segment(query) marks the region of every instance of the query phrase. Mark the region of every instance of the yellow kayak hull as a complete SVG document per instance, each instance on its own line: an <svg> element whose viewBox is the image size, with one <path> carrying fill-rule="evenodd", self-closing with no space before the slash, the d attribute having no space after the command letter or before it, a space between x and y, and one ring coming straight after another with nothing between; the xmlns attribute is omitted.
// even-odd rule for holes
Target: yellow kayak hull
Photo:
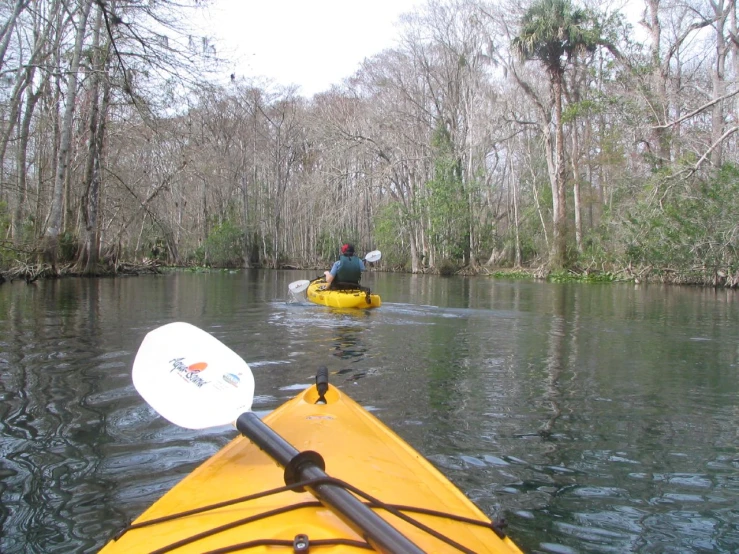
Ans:
<svg viewBox="0 0 739 554"><path fill-rule="evenodd" d="M311 543L311 552L330 553L368 551L350 543L321 545L314 541L365 541L330 509L319 504L310 492L285 491L180 517L138 528L143 522L209 506L285 486L284 471L266 454L244 437L238 437L195 470L140 516L130 528L103 548L102 554L150 552L198 553L250 543L248 553L291 552L291 547L268 546L269 541L292 542L297 535L305 535ZM336 388L329 386L325 404L317 404L318 392L314 385L263 418L264 422L300 451L316 451L323 457L328 475L347 482L384 503L423 508L460 516L488 524L483 526L426 513L405 512L414 519L461 544L472 552L522 553L511 540L493 529L484 513L416 451L376 418ZM425 552L460 552L456 548L382 509L374 508L376 512ZM282 512L285 506L302 505L294 509ZM269 517L259 518L266 512L274 512Z"/></svg>
<svg viewBox="0 0 739 554"><path fill-rule="evenodd" d="M376 294L370 294L368 303L366 292L359 290L339 290L325 289L326 283L322 280L311 282L308 287L306 294L307 299L312 302L321 305L337 308L350 308L367 309L376 308L381 306L381 297Z"/></svg>

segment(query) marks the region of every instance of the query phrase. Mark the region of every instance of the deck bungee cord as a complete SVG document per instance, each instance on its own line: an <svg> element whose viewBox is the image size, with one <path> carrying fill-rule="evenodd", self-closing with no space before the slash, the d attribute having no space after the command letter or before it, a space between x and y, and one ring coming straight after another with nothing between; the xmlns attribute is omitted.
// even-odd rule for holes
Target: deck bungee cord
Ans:
<svg viewBox="0 0 739 554"><path fill-rule="evenodd" d="M520 554L520 549L502 532L503 522L494 522L410 445L339 389L328 384L328 368L319 368L316 383L260 419L251 409L254 393L254 377L245 361L210 334L186 323L172 323L151 331L143 340L134 362L132 375L135 387L152 408L174 424L194 430L234 424L243 436L237 437L183 479L103 548L101 554L183 552L231 552L248 549L264 554L277 547L291 548L293 552L307 552L310 548L327 553L373 550L394 554L441 552ZM331 474L326 473L326 460L331 466Z"/></svg>
<svg viewBox="0 0 739 554"><path fill-rule="evenodd" d="M405 512L417 513L461 522L493 530L500 538L506 537L502 529L506 523L478 520L426 508L385 503L339 479L327 476L294 483L251 495L168 515L163 517L132 524L116 534L114 540L117 540L127 532L210 511L289 491L298 491L321 483L332 483L345 489L364 499L367 506L376 509L384 510L422 530L462 552L474 554L474 552L418 521L408 516ZM298 502L215 527L154 551L150 554L162 554L221 532L280 514L305 508L314 508L323 506L317 500L307 502ZM348 539L338 538L322 541L323 545L341 544L331 542L332 540L343 541ZM280 545L292 545L290 541L284 540ZM364 544L371 549L371 545L355 541L356 545ZM319 541L312 541L310 546L317 546ZM252 547L259 545L254 540Z"/></svg>

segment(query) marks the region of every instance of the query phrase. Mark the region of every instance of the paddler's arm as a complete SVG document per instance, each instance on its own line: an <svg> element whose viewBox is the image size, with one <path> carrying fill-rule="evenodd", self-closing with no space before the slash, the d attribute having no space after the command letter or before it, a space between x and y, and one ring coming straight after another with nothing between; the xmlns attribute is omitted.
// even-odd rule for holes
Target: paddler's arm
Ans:
<svg viewBox="0 0 739 554"><path fill-rule="evenodd" d="M324 272L326 283L330 285L335 278L335 277L338 272L339 267L340 265L340 261L336 261L333 265L330 271L328 271Z"/></svg>

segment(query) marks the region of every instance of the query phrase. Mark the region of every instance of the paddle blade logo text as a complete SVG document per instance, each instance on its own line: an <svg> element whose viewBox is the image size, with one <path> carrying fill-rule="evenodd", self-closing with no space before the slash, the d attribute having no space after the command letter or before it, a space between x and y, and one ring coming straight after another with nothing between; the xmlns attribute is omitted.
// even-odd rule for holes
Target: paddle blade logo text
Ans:
<svg viewBox="0 0 739 554"><path fill-rule="evenodd" d="M226 383L235 387L238 387L240 383L240 377L237 375L232 373L228 373L223 375L223 378Z"/></svg>
<svg viewBox="0 0 739 554"><path fill-rule="evenodd" d="M181 377L199 388L207 384L207 381L197 375L207 367L207 363L203 362L200 362L189 365L183 363L184 358L176 358L170 361L172 367L171 372L176 372Z"/></svg>

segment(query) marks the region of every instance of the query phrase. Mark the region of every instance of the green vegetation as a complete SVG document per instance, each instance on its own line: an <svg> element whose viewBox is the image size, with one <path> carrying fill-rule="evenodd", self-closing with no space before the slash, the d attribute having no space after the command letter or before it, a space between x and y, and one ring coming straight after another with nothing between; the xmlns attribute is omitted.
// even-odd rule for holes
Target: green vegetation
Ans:
<svg viewBox="0 0 739 554"><path fill-rule="evenodd" d="M555 283L610 283L620 281L632 281L632 278L620 277L616 274L609 272L599 272L591 271L578 273L572 270L561 270L549 273L546 277L547 281ZM491 274L492 278L510 280L530 280L540 278L536 271L517 269L496 271Z"/></svg>
<svg viewBox="0 0 739 554"><path fill-rule="evenodd" d="M609 283L622 280L632 280L630 279L620 279L614 274L610 272L587 272L579 274L572 271L558 271L556 272L552 272L547 278L548 281L556 283L578 282L579 283Z"/></svg>
<svg viewBox="0 0 739 554"><path fill-rule="evenodd" d="M715 178L695 178L688 180L680 180L665 178L656 179L641 201L636 205L629 220L626 250L629 261L635 265L651 267L654 274L665 276L675 273L682 273L684 278L697 282L714 282L718 284L725 281L738 278L739 264L739 167L732 164L725 164Z"/></svg>
<svg viewBox="0 0 739 554"><path fill-rule="evenodd" d="M383 265L387 267L403 270L409 266L409 254L407 246L408 242L404 235L403 231L405 227L403 223L405 218L402 210L399 204L393 203L381 207L375 219L375 233L376 243L383 253Z"/></svg>
<svg viewBox="0 0 739 554"><path fill-rule="evenodd" d="M223 267L228 268L239 267L243 266L244 244L244 232L231 221L227 220L213 228L202 246L196 249L193 258L198 265L212 267Z"/></svg>
<svg viewBox="0 0 739 554"><path fill-rule="evenodd" d="M444 267L440 267L440 274L448 274L454 264L468 264L470 249L469 243L470 239L469 227L471 222L469 198L462 175L461 159L453 153L453 146L449 133L443 126L438 126L434 134L431 144L434 155L434 177L426 185L428 192L427 206L429 215L430 226L429 233L430 239Z"/></svg>
<svg viewBox="0 0 739 554"><path fill-rule="evenodd" d="M515 270L504 270L496 271L491 274L492 277L497 279L518 280L529 280L535 278L531 271L526 271L521 269Z"/></svg>

